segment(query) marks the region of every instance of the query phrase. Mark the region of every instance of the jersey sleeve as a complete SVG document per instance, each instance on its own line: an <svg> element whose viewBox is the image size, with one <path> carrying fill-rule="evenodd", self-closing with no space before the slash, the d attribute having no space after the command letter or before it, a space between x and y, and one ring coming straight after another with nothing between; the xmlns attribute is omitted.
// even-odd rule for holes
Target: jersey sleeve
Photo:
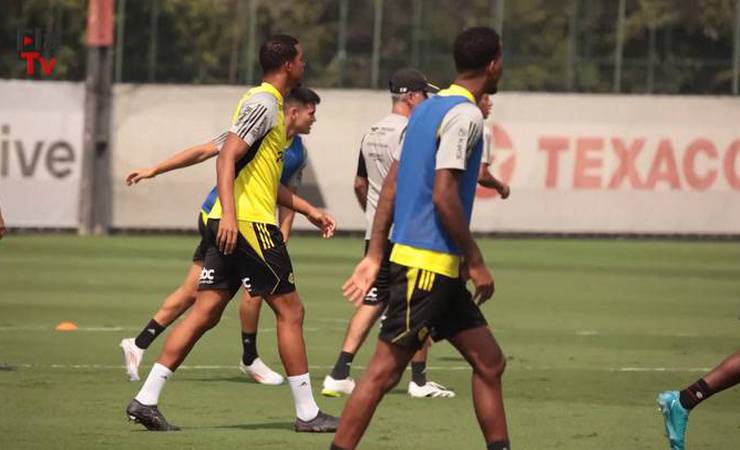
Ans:
<svg viewBox="0 0 740 450"><path fill-rule="evenodd" d="M235 134L243 141L250 146L263 137L276 125L278 112L276 99L271 95L266 93L260 93L250 96L241 106L238 118L233 124L230 131Z"/></svg>
<svg viewBox="0 0 740 450"><path fill-rule="evenodd" d="M367 169L365 160L364 155L361 149L360 148L357 167L356 176L362 178L368 178Z"/></svg>
<svg viewBox="0 0 740 450"><path fill-rule="evenodd" d="M439 145L436 158L436 169L450 169L465 170L468 158L474 147L481 138L483 126L482 114L476 105L469 103L463 103L454 107L446 114L441 123L438 131L439 139Z"/></svg>
<svg viewBox="0 0 740 450"><path fill-rule="evenodd" d="M484 124L485 128L483 134L483 149L481 163L484 164L491 165L493 162L493 147L492 134L489 127Z"/></svg>
<svg viewBox="0 0 740 450"><path fill-rule="evenodd" d="M228 135L228 131L222 133L218 136L211 141L219 152L221 151Z"/></svg>

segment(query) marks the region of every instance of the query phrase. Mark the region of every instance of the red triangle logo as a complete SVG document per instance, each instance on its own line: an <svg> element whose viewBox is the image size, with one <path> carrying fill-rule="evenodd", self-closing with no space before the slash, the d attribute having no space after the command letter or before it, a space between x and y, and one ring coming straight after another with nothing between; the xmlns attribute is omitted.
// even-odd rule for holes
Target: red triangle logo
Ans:
<svg viewBox="0 0 740 450"><path fill-rule="evenodd" d="M27 36L24 36L23 39L23 47L31 45L33 43L33 39Z"/></svg>

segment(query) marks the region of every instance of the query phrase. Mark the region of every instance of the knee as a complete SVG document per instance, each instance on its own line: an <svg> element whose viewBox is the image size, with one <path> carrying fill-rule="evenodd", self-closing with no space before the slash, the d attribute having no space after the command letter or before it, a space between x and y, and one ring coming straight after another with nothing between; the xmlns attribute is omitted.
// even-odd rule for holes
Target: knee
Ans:
<svg viewBox="0 0 740 450"><path fill-rule="evenodd" d="M302 326L305 315L305 309L300 301L285 303L277 312L276 310L277 319L284 324L294 326Z"/></svg>
<svg viewBox="0 0 740 450"><path fill-rule="evenodd" d="M216 311L209 311L200 315L197 326L203 331L207 331L215 327L219 323L221 315Z"/></svg>
<svg viewBox="0 0 740 450"><path fill-rule="evenodd" d="M390 367L380 368L370 371L366 374L367 382L375 389L383 393L383 394L388 392L399 384L402 374L402 370L396 370Z"/></svg>
<svg viewBox="0 0 740 450"><path fill-rule="evenodd" d="M483 363L477 364L475 368L476 373L480 375L483 378L490 381L496 381L500 380L504 373L507 365L507 357L503 354L499 354L499 356Z"/></svg>

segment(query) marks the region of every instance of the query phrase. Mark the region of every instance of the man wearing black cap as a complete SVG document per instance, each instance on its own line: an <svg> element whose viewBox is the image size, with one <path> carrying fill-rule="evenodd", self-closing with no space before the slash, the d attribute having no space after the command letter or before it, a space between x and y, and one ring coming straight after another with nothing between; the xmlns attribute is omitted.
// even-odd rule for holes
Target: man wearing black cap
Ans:
<svg viewBox="0 0 740 450"><path fill-rule="evenodd" d="M365 212L367 221L366 248L381 189L385 178L393 161L393 155L398 151L402 137L412 110L427 98L428 94L440 90L435 86L429 83L424 75L418 70L407 68L396 71L392 76L389 84L392 101L392 110L390 114L371 126L362 139L355 185L355 191L358 201ZM341 352L331 373L324 378L322 394L326 396L335 397L351 393L355 386L355 381L349 376L351 364L355 354L366 338L370 329L385 309L388 296L388 277L390 245L387 245L383 267L376 282L350 320ZM409 383L408 392L412 397L454 397L454 392L436 383L426 380L426 362L429 342L412 358L412 379Z"/></svg>

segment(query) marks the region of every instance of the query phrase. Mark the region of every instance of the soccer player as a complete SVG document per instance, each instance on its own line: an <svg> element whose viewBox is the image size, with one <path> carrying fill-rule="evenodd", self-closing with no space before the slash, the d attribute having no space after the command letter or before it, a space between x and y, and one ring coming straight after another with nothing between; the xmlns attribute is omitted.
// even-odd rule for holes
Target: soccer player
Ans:
<svg viewBox="0 0 740 450"><path fill-rule="evenodd" d="M145 351L166 328L192 306L195 298L206 246L205 223L217 196L215 187L203 202L198 219L198 228L202 238L194 253L192 266L184 282L166 298L161 307L136 338L124 338L120 343L131 382L139 380L138 369ZM285 163L280 182L295 192L301 181L306 159L306 152L299 134L309 134L315 119L316 107L321 98L311 89L300 87L292 89L286 100L285 115L286 133L289 143L285 153ZM239 366L241 371L261 384L278 385L284 382L283 376L272 370L259 358L256 345L257 331L261 301L259 297L251 298L245 290L240 306L243 353ZM126 183L132 185L160 174L197 164L217 155L228 133L224 133L213 141L181 151L153 167L137 169L127 174ZM292 223L292 216L285 211L293 211L281 206L279 221L283 235L286 242Z"/></svg>
<svg viewBox="0 0 740 450"><path fill-rule="evenodd" d="M448 339L473 368L472 387L475 410L488 450L510 450L501 387L505 358L478 306L493 295L494 282L469 228L482 150L483 118L477 102L483 94L494 92L502 72L502 48L498 34L489 27L477 27L463 31L454 42L454 56L457 72L454 84L418 106L410 118L399 159L394 162L384 182L375 218L368 252L343 287L344 295L356 303L362 300L378 274L388 233L393 223L390 284L390 297L374 355L358 384L346 403L331 449L356 449L383 395L395 386L409 361L430 334L435 340ZM465 287L465 278L470 278L476 288L473 296Z"/></svg>
<svg viewBox="0 0 740 450"><path fill-rule="evenodd" d="M355 191L359 204L365 212L367 221L365 251L370 237L371 229L383 181L389 170L413 109L427 98L429 92L437 92L439 88L430 84L422 73L414 69L400 69L393 74L389 83L392 101L392 109L390 114L372 125L361 141L357 173L355 180ZM388 273L390 269L390 244L385 250L378 278L350 320L340 354L331 373L324 378L322 394L326 396L335 397L351 393L355 386L355 382L349 375L354 356L365 340L371 328L385 309L388 297ZM409 383L407 392L414 397L454 397L454 392L439 384L426 379L426 361L430 342L428 341L412 358L412 379Z"/></svg>
<svg viewBox="0 0 740 450"><path fill-rule="evenodd" d="M188 314L169 334L160 355L139 392L126 408L127 416L151 430L166 431L179 429L167 421L157 407L160 394L167 380L181 364L202 335L217 324L227 303L242 285L252 296L263 296L276 315L279 353L286 372L296 411L295 430L301 432L330 432L336 429L338 419L320 411L313 397L303 335L304 308L296 291L291 262L279 230L275 223L275 206L279 203L303 214L329 238L334 233L335 223L332 217L320 211L279 183L282 170L286 136L282 98L294 87L300 84L305 66L301 45L295 38L284 35L275 35L260 46L259 58L263 73L263 84L248 91L240 102L236 119L217 158L217 198L208 216L206 227L207 245L195 303Z"/></svg>
<svg viewBox="0 0 740 450"><path fill-rule="evenodd" d="M665 433L669 441L670 450L685 450L685 436L689 414L695 407L714 394L740 384L740 350L727 358L723 362L693 384L681 391L667 391L659 394L657 401L664 418Z"/></svg>
<svg viewBox="0 0 740 450"><path fill-rule="evenodd" d="M491 174L490 167L493 162L493 141L490 127L484 125L483 142L483 153L478 182L480 185L497 191L501 199L507 199L510 194L510 188L506 183L498 179ZM483 116L484 121L489 117L492 107L492 103L489 94L484 94L479 101L478 105Z"/></svg>

